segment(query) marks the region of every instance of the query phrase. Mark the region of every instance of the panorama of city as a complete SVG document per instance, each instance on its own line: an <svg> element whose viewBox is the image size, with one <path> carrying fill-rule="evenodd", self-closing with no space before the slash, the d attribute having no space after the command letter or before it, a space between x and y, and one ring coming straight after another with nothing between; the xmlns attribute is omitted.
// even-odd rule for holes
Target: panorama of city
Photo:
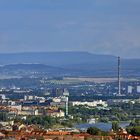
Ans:
<svg viewBox="0 0 140 140"><path fill-rule="evenodd" d="M140 17L140 0L0 0L0 140L140 140Z"/></svg>

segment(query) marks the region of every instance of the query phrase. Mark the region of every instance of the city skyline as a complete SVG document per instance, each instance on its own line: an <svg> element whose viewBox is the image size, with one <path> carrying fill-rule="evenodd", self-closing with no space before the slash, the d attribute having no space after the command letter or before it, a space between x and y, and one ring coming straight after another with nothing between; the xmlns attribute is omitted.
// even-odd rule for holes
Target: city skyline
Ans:
<svg viewBox="0 0 140 140"><path fill-rule="evenodd" d="M0 16L1 20L0 25L0 52L3 53L28 52L38 52L69 51L84 51L96 54L108 54L118 56L125 58L140 58L139 54L140 48L140 43L139 39L140 33L140 22L139 18L140 10L139 8L140 4L140 0L118 0L114 1L110 0L102 1L104 0L79 0L75 1L73 0L69 1L59 0L41 0L43 1L33 0L28 1L26 0L22 1L14 0L13 1L7 0L2 0L0 3Z"/></svg>

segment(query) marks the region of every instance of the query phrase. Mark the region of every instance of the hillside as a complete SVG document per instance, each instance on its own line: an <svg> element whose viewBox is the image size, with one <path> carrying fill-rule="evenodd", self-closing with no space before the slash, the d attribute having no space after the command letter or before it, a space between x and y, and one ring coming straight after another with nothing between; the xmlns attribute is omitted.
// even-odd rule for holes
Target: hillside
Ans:
<svg viewBox="0 0 140 140"><path fill-rule="evenodd" d="M86 52L42 52L38 53L26 53L6 54L0 54L0 65L4 65L0 68L0 72L2 73L7 72L12 74L12 70L14 72L19 71L23 73L32 72L44 73L54 75L59 75L82 76L90 76L103 77L107 77L116 76L117 74L117 57L109 55L99 55ZM121 64L121 72L123 76L140 76L140 60L138 59L122 59Z"/></svg>

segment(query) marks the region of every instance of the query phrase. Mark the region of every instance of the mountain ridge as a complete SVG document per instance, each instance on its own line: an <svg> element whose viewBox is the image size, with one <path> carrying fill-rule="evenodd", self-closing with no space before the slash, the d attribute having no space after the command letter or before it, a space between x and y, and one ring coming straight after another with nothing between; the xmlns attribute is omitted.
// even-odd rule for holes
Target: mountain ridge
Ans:
<svg viewBox="0 0 140 140"><path fill-rule="evenodd" d="M4 54L0 54L0 65L4 66L3 69L1 67L1 71L6 70L10 71L10 69L15 70L22 70L26 71L27 69L32 71L43 72L47 72L51 73L55 75L55 73L59 73L62 75L68 75L89 76L117 76L117 58L116 56L108 55L94 54L87 52L38 52L34 53L28 52L29 53L24 53ZM121 59L121 72L123 76L140 76L140 59Z"/></svg>
<svg viewBox="0 0 140 140"><path fill-rule="evenodd" d="M91 62L98 58L102 59L102 60L106 59L110 60L109 59L115 58L115 56L107 55L102 55L94 54L87 52L32 52L34 53L30 52L26 53L22 52L24 53L8 53L0 54L0 65L10 64L25 63L38 63L50 65L57 65L59 66L61 62L62 65L69 64L75 64Z"/></svg>

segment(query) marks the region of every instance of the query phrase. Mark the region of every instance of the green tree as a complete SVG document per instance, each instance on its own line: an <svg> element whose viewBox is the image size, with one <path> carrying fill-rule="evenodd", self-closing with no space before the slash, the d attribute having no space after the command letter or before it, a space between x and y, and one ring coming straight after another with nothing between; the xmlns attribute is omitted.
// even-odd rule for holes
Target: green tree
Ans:
<svg viewBox="0 0 140 140"><path fill-rule="evenodd" d="M135 119L131 121L130 126L140 126L140 119Z"/></svg>
<svg viewBox="0 0 140 140"><path fill-rule="evenodd" d="M129 133L134 136L140 136L140 126L136 126L132 127L129 127L126 129L128 133Z"/></svg>
<svg viewBox="0 0 140 140"><path fill-rule="evenodd" d="M87 129L87 133L88 133L92 135L105 136L109 135L108 134L108 132L103 131L100 129L95 127L91 127Z"/></svg>
<svg viewBox="0 0 140 140"><path fill-rule="evenodd" d="M0 112L0 121L7 121L8 119L7 113L5 112Z"/></svg>
<svg viewBox="0 0 140 140"><path fill-rule="evenodd" d="M101 130L99 128L93 127L91 127L87 129L87 133L91 134L92 135L101 135Z"/></svg>
<svg viewBox="0 0 140 140"><path fill-rule="evenodd" d="M119 129L119 123L117 121L113 121L112 123L112 127L113 131L117 132Z"/></svg>

